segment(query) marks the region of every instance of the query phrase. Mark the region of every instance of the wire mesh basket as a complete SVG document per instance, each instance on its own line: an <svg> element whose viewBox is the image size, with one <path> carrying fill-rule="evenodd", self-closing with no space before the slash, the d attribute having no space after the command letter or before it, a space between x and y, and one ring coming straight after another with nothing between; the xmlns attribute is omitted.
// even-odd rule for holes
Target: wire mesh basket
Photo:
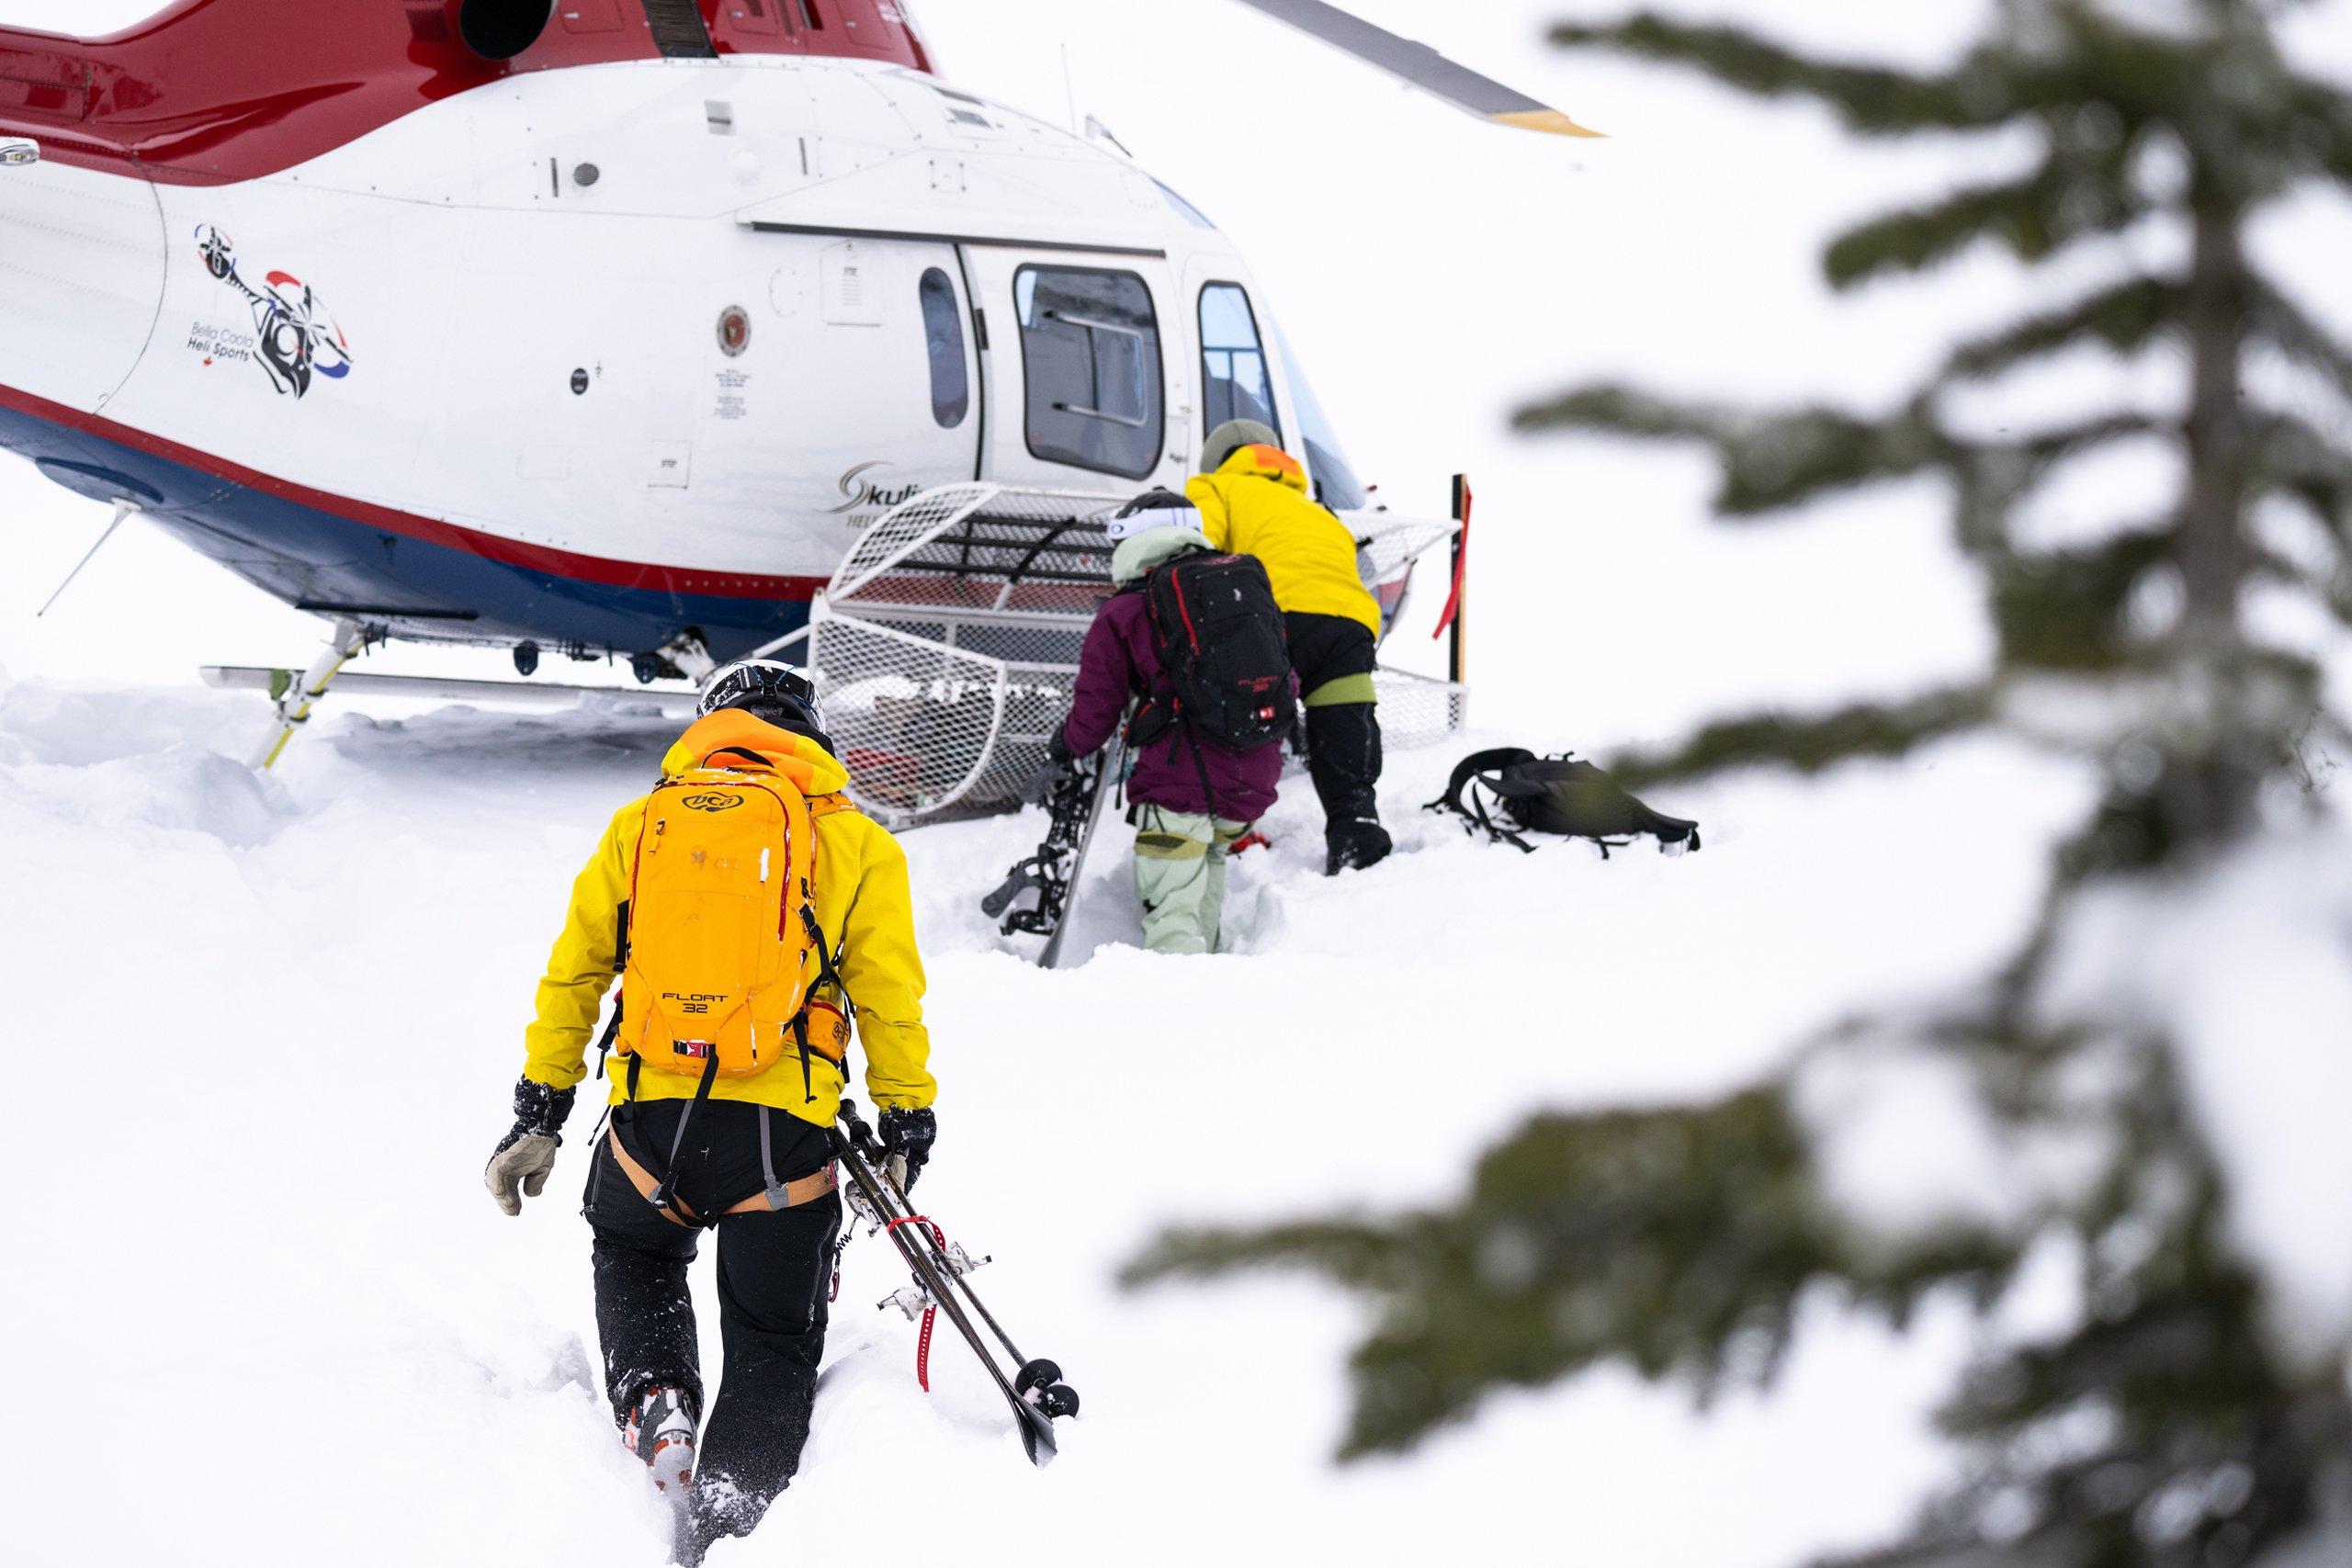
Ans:
<svg viewBox="0 0 2352 1568"><path fill-rule="evenodd" d="M762 651L773 657L800 647L859 807L893 828L1012 807L1047 761L1047 743L1069 710L1085 633L1112 587L1108 525L1128 498L968 483L926 491L894 508L867 529L814 604L808 627ZM1398 748L1436 743L1463 727L1465 692L1458 685L1384 669L1378 675L1384 732ZM1357 513L1346 519L1362 543L1360 560L1369 585L1396 582L1419 554L1451 536L1453 525Z"/></svg>

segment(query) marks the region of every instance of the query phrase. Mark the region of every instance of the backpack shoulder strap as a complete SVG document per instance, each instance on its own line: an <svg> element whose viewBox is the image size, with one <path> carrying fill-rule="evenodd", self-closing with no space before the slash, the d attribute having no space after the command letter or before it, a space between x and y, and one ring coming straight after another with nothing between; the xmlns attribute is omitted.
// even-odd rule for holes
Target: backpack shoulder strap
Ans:
<svg viewBox="0 0 2352 1568"><path fill-rule="evenodd" d="M1449 810L1466 818L1476 818L1473 810L1464 800L1464 792L1474 778L1482 773L1496 773L1513 765L1535 760L1535 753L1521 748L1498 748L1473 753L1457 764L1451 776L1445 793L1424 807L1429 810Z"/></svg>
<svg viewBox="0 0 2352 1568"><path fill-rule="evenodd" d="M1535 754L1522 748L1498 748L1474 753L1456 765L1443 795L1423 807L1426 811L1449 811L1464 818L1465 831L1484 829L1491 841L1508 842L1528 853L1535 849L1520 835L1495 823L1476 788L1487 773L1499 776L1504 770L1535 760Z"/></svg>

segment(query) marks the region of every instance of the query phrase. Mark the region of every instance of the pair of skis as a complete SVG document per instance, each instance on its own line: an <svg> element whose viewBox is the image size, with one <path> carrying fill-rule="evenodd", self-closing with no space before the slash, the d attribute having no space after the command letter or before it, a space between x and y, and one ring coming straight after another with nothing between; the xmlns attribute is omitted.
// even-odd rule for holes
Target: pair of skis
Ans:
<svg viewBox="0 0 2352 1568"><path fill-rule="evenodd" d="M1049 815L1048 831L1035 853L1015 865L1002 884L981 902L985 914L1000 921L1002 934L1044 935L1047 940L1038 960L1042 968L1056 968L1067 933L1085 859L1105 808L1125 772L1125 745L1123 739L1105 750L1061 764L1048 787L1046 803Z"/></svg>
<svg viewBox="0 0 2352 1568"><path fill-rule="evenodd" d="M904 1189L889 1176L886 1151L850 1099L842 1099L836 1143L841 1160L852 1181L852 1207L888 1236L913 1275L913 1285L879 1303L899 1306L909 1317L926 1316L922 1351L926 1390L931 1314L944 1313L972 1349L1011 1405L1030 1461L1042 1468L1057 1456L1054 1419L1077 1415L1080 1402L1053 1360L1025 1359L971 1287L967 1275L990 1259L971 1258L961 1247L947 1242L938 1226L912 1208ZM974 1325L977 1316L1010 1359L1010 1373Z"/></svg>

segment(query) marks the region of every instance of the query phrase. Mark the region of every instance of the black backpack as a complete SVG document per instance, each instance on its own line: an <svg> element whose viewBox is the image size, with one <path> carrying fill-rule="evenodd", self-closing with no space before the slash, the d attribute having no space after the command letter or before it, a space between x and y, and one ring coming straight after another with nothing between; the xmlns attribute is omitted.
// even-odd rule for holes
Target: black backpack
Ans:
<svg viewBox="0 0 2352 1568"><path fill-rule="evenodd" d="M1140 739L1151 738L1180 722L1195 740L1239 752L1278 741L1289 734L1295 710L1285 626L1261 562L1249 556L1193 553L1164 564L1150 574L1143 588L1165 685L1150 697L1153 710L1139 719Z"/></svg>
<svg viewBox="0 0 2352 1568"><path fill-rule="evenodd" d="M1424 809L1452 812L1464 818L1465 830L1484 829L1492 840L1509 842L1530 853L1536 847L1494 820L1486 797L1511 822L1529 831L1595 840L1604 856L1640 835L1655 837L1666 852L1702 848L1698 823L1659 814L1631 795L1599 767L1566 754L1546 759L1522 748L1507 748L1478 752L1464 760L1453 772L1445 795Z"/></svg>

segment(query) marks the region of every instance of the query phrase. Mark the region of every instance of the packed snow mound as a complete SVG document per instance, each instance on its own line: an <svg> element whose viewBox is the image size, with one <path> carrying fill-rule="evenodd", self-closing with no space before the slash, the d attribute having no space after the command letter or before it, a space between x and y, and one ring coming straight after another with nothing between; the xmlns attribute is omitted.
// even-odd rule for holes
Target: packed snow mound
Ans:
<svg viewBox="0 0 2352 1568"><path fill-rule="evenodd" d="M952 1338L933 1348L934 1397L915 1386L913 1325L874 1304L906 1281L880 1241L850 1248L803 1475L760 1534L714 1551L713 1568L875 1548L918 1509L972 1563L1028 1562L1044 1548L1119 1562L1287 1562L1308 1550L1372 1562L1519 1543L1570 1515L1593 1558L1767 1568L1884 1537L1942 1475L1947 1460L1923 1421L1966 1348L1956 1310L1900 1337L1822 1303L1783 1385L1700 1412L1620 1372L1507 1400L1411 1461L1331 1471L1356 1305L1303 1280L1125 1295L1111 1279L1159 1226L1447 1198L1482 1145L1539 1107L1702 1099L1760 1077L1847 998L1949 987L1997 955L2038 897L2041 849L2071 808L2039 765L1994 748L1956 746L1923 771L1859 770L1819 786L1759 778L1656 801L1707 824L1701 855L1489 846L1417 807L1440 791L1452 752L1396 757L1383 801L1401 853L1375 871L1326 881L1313 794L1295 779L1234 874L1236 954L1169 960L1137 951L1125 828L1100 836L1066 972L1040 973L977 904L1043 831L1037 812L906 835L929 974L943 1137L922 1196L953 1238L998 1259L976 1282L1026 1351L1057 1359L1087 1401L1051 1471L1031 1472L999 1397ZM311 727L266 781L235 764L264 722L259 702L184 687L106 691L0 685L0 831L11 865L0 922L20 1082L59 1081L17 1123L20 1167L66 1201L15 1205L6 1237L33 1283L0 1299L29 1407L62 1411L106 1457L50 1477L17 1522L28 1552L78 1562L544 1562L641 1568L661 1559L661 1509L623 1457L601 1393L578 1185L593 1109L579 1112L547 1195L508 1221L480 1185L521 1060L521 1032L571 879L614 809L651 783L675 724L628 711L529 716L345 705ZM1921 887L1958 889L1921 912Z"/></svg>
<svg viewBox="0 0 2352 1568"><path fill-rule="evenodd" d="M2052 1017L2122 1018L2172 1046L2201 1129L2226 1171L2231 1230L2243 1257L2272 1285L2273 1327L2289 1358L2306 1365L2343 1355L2352 1341L2352 832L2334 824L2268 837L2199 872L2155 884L2123 886L2086 897L2061 935L2045 1002Z"/></svg>

